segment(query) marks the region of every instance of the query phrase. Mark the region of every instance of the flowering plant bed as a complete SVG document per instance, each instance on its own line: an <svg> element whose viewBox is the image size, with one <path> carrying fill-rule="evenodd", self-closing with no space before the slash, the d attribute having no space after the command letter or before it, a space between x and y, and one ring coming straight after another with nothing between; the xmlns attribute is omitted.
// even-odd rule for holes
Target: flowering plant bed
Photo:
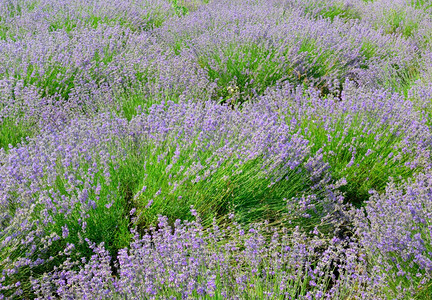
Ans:
<svg viewBox="0 0 432 300"><path fill-rule="evenodd" d="M424 0L118 0L111 2L100 0L13 0L0 2L0 299L432 299L432 2Z"/></svg>

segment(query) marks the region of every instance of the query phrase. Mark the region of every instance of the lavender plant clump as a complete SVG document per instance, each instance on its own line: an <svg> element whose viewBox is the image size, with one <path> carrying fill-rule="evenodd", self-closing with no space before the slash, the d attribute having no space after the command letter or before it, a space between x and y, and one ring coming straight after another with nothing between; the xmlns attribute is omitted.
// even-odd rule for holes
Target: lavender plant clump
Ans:
<svg viewBox="0 0 432 300"><path fill-rule="evenodd" d="M432 75L432 4L425 0L301 0L142 0L90 1L0 0L0 299L432 299L432 181L431 177Z"/></svg>

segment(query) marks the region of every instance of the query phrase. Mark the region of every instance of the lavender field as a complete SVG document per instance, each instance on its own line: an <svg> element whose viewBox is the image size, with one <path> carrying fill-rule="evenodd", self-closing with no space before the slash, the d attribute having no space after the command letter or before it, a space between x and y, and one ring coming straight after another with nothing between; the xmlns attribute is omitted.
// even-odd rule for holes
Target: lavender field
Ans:
<svg viewBox="0 0 432 300"><path fill-rule="evenodd" d="M6 0L0 0L0 299L432 299L432 0Z"/></svg>

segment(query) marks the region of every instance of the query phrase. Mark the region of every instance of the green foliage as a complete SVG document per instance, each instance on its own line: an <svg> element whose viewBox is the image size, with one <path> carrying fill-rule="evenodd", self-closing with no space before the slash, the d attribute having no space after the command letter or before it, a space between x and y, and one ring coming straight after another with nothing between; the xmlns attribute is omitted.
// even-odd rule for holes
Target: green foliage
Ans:
<svg viewBox="0 0 432 300"><path fill-rule="evenodd" d="M429 0L411 0L410 5L416 8L417 9L422 9L426 10L431 8L432 6L432 2Z"/></svg>
<svg viewBox="0 0 432 300"><path fill-rule="evenodd" d="M33 127L29 124L21 124L23 123L18 124L15 120L10 119L12 118L4 119L0 125L0 148L4 148L7 152L9 145L16 146L20 143L27 137L33 135L34 131Z"/></svg>
<svg viewBox="0 0 432 300"><path fill-rule="evenodd" d="M309 61L316 59L316 66L310 70L305 74L299 74L293 63L289 62L290 48L285 46L279 46L281 48L260 46L256 44L230 45L212 53L201 55L198 60L201 67L207 70L209 78L218 83L217 98L224 102L237 102L241 103L249 100L256 95L262 95L267 88L287 80L294 83L306 83L310 76L317 78L325 72L325 56L313 57L314 53L313 46L305 42L300 48L300 52L306 53Z"/></svg>
<svg viewBox="0 0 432 300"><path fill-rule="evenodd" d="M126 161L119 164L113 163L109 165L109 171L111 175L110 182L105 178L103 170L96 173L94 177L94 186L100 185L100 191L97 192L93 189L86 189L84 186L82 192L87 191L87 197L86 204L78 203L68 214L56 212L62 210L62 203L57 203L56 208L52 212L53 221L45 229L49 232L54 232L61 237L63 226L67 226L69 233L67 237L54 244L50 249L47 255L54 255L63 249L68 242L74 244L78 252L85 257L89 257L93 254L83 239L86 238L97 244L104 242L106 248L113 257L117 254L117 250L128 246L130 237L129 224L129 194L130 185L133 179L128 172L130 169ZM72 199L81 196L75 191L70 191L63 172L60 170L55 186L55 191L52 197L66 197L66 199ZM87 173L91 172L91 166L84 162L79 168L76 177L79 181ZM37 219L40 212L36 211L34 217ZM73 167L69 167L71 172ZM85 220L86 225L82 225ZM93 206L90 204L94 202Z"/></svg>
<svg viewBox="0 0 432 300"><path fill-rule="evenodd" d="M419 79L420 67L418 59L415 59L409 62L406 62L402 65L395 63L384 65L383 69L386 73L386 77L379 82L380 86L384 87L395 92L403 93L406 97L409 90L414 84L417 79ZM385 62L394 57L397 57L397 53L393 51L381 51L378 45L372 41L364 40L361 45L360 51L364 58L364 62L359 68L365 69L369 68L368 65L372 60Z"/></svg>
<svg viewBox="0 0 432 300"><path fill-rule="evenodd" d="M78 20L71 19L68 15L67 17L63 17L51 23L49 27L49 31L54 32L52 31L63 30L68 33L72 32L78 25ZM94 24L91 22L89 23L95 27L93 28L96 28L98 23Z"/></svg>
<svg viewBox="0 0 432 300"><path fill-rule="evenodd" d="M249 44L245 45L230 45L221 50L223 54L215 52L209 55L202 55L197 62L208 72L209 80L216 81L219 87L217 97L222 98L222 102L225 102L233 97L234 91L238 99L234 99L240 102L244 102L251 98L255 94L262 94L267 87L272 85L279 81L284 80L286 75L293 71L285 69L278 60L276 49L268 49L255 44ZM283 56L288 55L288 50L281 50L285 52ZM225 62L221 58L222 55L227 58Z"/></svg>
<svg viewBox="0 0 432 300"><path fill-rule="evenodd" d="M361 53L364 57L366 61L368 61L375 57L377 53L378 46L373 43L373 42L365 40L361 45L360 51ZM366 65L362 67L365 68L366 68L367 65Z"/></svg>
<svg viewBox="0 0 432 300"><path fill-rule="evenodd" d="M304 83L305 88L312 85L321 89L324 95L329 93L325 90L324 92L326 83L324 81L324 77L335 69L337 70L340 66L335 62L334 57L334 53L330 50L323 50L318 48L315 41L311 39L306 39L301 42L299 52L306 54L307 67L306 72L298 75L298 81Z"/></svg>
<svg viewBox="0 0 432 300"><path fill-rule="evenodd" d="M49 31L63 30L69 33L79 27L86 27L95 29L103 25L113 26L118 25L129 29L133 32L140 31L148 31L161 26L165 19L161 12L154 14L154 12L149 12L146 18L142 18L148 20L147 22L140 25L134 24L128 20L127 16L119 16L115 18L104 17L96 15L91 15L80 19L67 17L63 19L63 17L53 21L49 27Z"/></svg>
<svg viewBox="0 0 432 300"><path fill-rule="evenodd" d="M186 5L185 1L181 0L170 0L175 11L177 15L182 16L183 16L189 13L189 10L187 6Z"/></svg>
<svg viewBox="0 0 432 300"><path fill-rule="evenodd" d="M9 40L16 41L15 37L9 32L10 28L8 25L3 23L0 16L0 40Z"/></svg>
<svg viewBox="0 0 432 300"><path fill-rule="evenodd" d="M327 82L331 78L338 79L340 83L345 81L346 66L333 49L321 49L313 39L305 38L299 41L296 46L292 45L268 46L254 44L230 45L216 51L200 54L198 60L201 67L206 70L210 79L217 82L218 86L215 98L224 103L241 103L251 100L254 96L263 94L268 88L287 81L295 85L300 85L304 87L314 86L320 90L322 97L338 91L331 90ZM293 59L293 51L296 51L296 60Z"/></svg>
<svg viewBox="0 0 432 300"><path fill-rule="evenodd" d="M140 91L133 92L126 92L118 95L117 98L120 104L119 114L125 118L130 121L133 117L137 115L137 111L141 108L147 108L156 103L153 98Z"/></svg>
<svg viewBox="0 0 432 300"><path fill-rule="evenodd" d="M339 3L334 3L334 5L329 5L324 2L318 4L324 6L316 12L314 11L318 9L314 6L309 6L305 8L305 14L315 14L315 18L321 17L325 19L329 19L332 21L336 18L351 20L349 19L360 19L361 17L360 13L353 8L341 2Z"/></svg>
<svg viewBox="0 0 432 300"><path fill-rule="evenodd" d="M416 83L419 78L420 80L420 68L417 63L413 63L413 64L403 67L393 64L391 67L390 75L387 80L383 85L389 89L404 95L407 98L409 91Z"/></svg>
<svg viewBox="0 0 432 300"><path fill-rule="evenodd" d="M424 287L419 288L417 292L416 291L415 299L420 300L431 300L432 298L432 282L428 282Z"/></svg>
<svg viewBox="0 0 432 300"><path fill-rule="evenodd" d="M70 93L75 86L75 78L80 71L81 73L81 66L69 67L63 66L61 62L51 61L53 62L47 61L42 69L35 64L27 64L25 72L15 72L17 73L7 72L3 73L1 77L4 78L13 77L18 80L23 80L26 87L32 85L40 89L41 96L60 96L64 99L68 99ZM109 47L105 47L101 52L96 51L91 61L92 67L87 70L91 75L95 81L99 81L101 78L100 74L97 70L107 65L112 62L117 52L109 50Z"/></svg>
<svg viewBox="0 0 432 300"><path fill-rule="evenodd" d="M281 221L284 214L292 214L293 225L297 216L294 211L289 211L287 203L292 197L301 197L302 193L308 191L312 185L308 180L308 174L300 168L288 171L280 182L272 183L270 176L266 175L261 167L264 159L260 158L245 162L233 157L223 162L218 168L214 169L219 159L209 150L201 150L197 151L193 144L188 149L184 149L179 156L174 153L176 149L171 146L155 147L149 144L147 149L140 150L143 156L134 165L139 166L140 170L133 171L142 179L140 184L134 191L134 204L137 208L137 213L141 227L147 227L157 220L159 214L166 216L172 221L179 219L191 219L190 206L193 205L200 213L204 224L209 225L214 217L218 219L222 218L229 212L234 212L241 223L249 223L266 219L277 223ZM197 166L206 166L201 168Z"/></svg>
<svg viewBox="0 0 432 300"><path fill-rule="evenodd" d="M195 10L201 5L209 3L209 0L169 0L171 3L177 15L182 16L186 15Z"/></svg>
<svg viewBox="0 0 432 300"><path fill-rule="evenodd" d="M342 6L344 5L338 5L336 6L332 6L325 9L321 12L321 16L324 18L328 18L332 20L333 21L335 17L338 17L344 19L360 19L360 14L356 11L354 9L347 7Z"/></svg>
<svg viewBox="0 0 432 300"><path fill-rule="evenodd" d="M329 171L334 180L346 179L347 184L339 188L345 194L345 198L354 205L361 206L368 199L370 190L384 191L390 176L399 179L409 178L415 171L404 164L412 158L409 154L403 154L401 149L403 138L394 128L385 125L373 130L369 135L363 129L376 122L372 114L367 122L361 112L356 115L342 114L337 116L330 127L319 117L305 116L302 123L303 132L310 140L313 145L312 152L323 151L323 159L331 165Z"/></svg>
<svg viewBox="0 0 432 300"><path fill-rule="evenodd" d="M403 11L399 11L392 9L388 9L390 10L386 10L385 22L387 23L385 29L386 33L388 34L401 33L403 36L408 37L412 36L414 32L418 29L418 23L411 19L408 19L406 13Z"/></svg>

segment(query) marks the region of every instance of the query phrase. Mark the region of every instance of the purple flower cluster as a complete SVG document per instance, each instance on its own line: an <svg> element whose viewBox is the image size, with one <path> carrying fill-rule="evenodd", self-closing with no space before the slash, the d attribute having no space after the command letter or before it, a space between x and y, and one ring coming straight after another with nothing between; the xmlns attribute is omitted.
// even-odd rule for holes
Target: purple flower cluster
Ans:
<svg viewBox="0 0 432 300"><path fill-rule="evenodd" d="M375 87L398 87L404 84L401 80L401 73L415 68L417 59L417 47L404 37L395 35L389 35L367 23L353 20L348 21L341 19L311 19L300 10L298 6L287 8L285 1L272 1L264 7L261 1L215 1L183 18L174 17L165 22L157 31L159 38L165 41L175 49L187 49L194 54L198 63L207 71L210 78L217 81L219 89L217 94L225 99L240 97L243 101L264 92L267 87L285 81L295 84L312 85L320 88L323 94L340 92L340 85L347 79L355 80L359 84Z"/></svg>
<svg viewBox="0 0 432 300"><path fill-rule="evenodd" d="M357 226L362 243L371 256L381 268L381 272L385 272L387 280L396 293L414 293L428 285L432 276L432 229L431 224L432 212L431 208L432 180L429 174L420 173L412 179L401 184L389 183L384 194L373 192L364 210L365 215L359 218Z"/></svg>
<svg viewBox="0 0 432 300"><path fill-rule="evenodd" d="M349 296L376 299L378 295L372 294L373 286L365 275L365 260L360 248L354 243L346 241L321 239L318 233L310 238L297 228L292 231L272 229L264 224L255 224L245 229L236 222L221 229L215 222L211 228L205 229L198 220L187 222L176 221L173 229L168 223L168 218L160 216L158 222L158 229L152 228L144 235L135 235L129 249L123 249L118 252L116 267L118 275L112 276L109 254L102 245L91 244L94 253L88 261L78 262L69 259L55 271L45 275L39 280L31 281L39 299L66 298L76 298L99 299L106 298L151 299L199 299L209 297L220 297L224 299L243 299L247 297L263 299L331 299ZM357 286L355 294L345 288L353 285Z"/></svg>
<svg viewBox="0 0 432 300"><path fill-rule="evenodd" d="M0 191L1 222L0 229L2 266L3 284L15 281L29 270L51 263L58 251L71 242L79 244L84 237L97 240L106 239L113 243L116 234L128 232L127 221L123 218L126 213L123 198L114 191L117 183L114 171L118 166L118 162L125 158L124 138L127 134L125 121L108 115L103 115L98 118L90 120L75 120L65 131L47 131L36 139L29 140L26 145L10 149L7 153L1 148Z"/></svg>
<svg viewBox="0 0 432 300"><path fill-rule="evenodd" d="M109 250L114 252L128 242L128 207L137 207L137 212L131 214L140 226L148 227L162 211L172 218L185 216L188 205L195 204L207 219L213 214L230 207L246 219L265 218L266 214L275 217L283 211L299 218L312 209L319 214L328 213L330 208L319 210L313 205L333 201L320 192L329 180L325 174L326 167L319 155L315 156L310 153L309 143L288 124L279 120L278 115L262 103L246 105L242 111L210 102L198 106L193 102L177 104L171 102L153 106L129 121L105 113L89 120L73 119L63 130L45 128L44 134L28 140L27 144L1 152L0 188L2 257L9 257L5 266L9 278L27 268L34 269L50 262L51 256L59 255L68 243L86 252L83 237L98 242L105 241ZM295 203L301 194L314 191L318 193L305 204ZM15 256L23 251L27 258L23 261ZM285 206L291 201L290 210Z"/></svg>
<svg viewBox="0 0 432 300"><path fill-rule="evenodd" d="M0 3L0 25L1 30L0 38L5 39L20 39L29 35L37 35L43 32L52 32L62 30L67 32L71 32L76 28L95 28L101 25L108 25L112 26L119 25L123 26L135 31L151 29L156 26L160 26L167 16L176 13L169 1L160 0L144 1L117 1L110 3L98 0L92 0L88 1L76 0L68 2L56 1L48 1L44 0L40 1L25 0L23 1L13 0Z"/></svg>
<svg viewBox="0 0 432 300"><path fill-rule="evenodd" d="M368 198L370 189L383 191L390 175L395 178L408 178L416 171L430 168L430 153L431 133L427 114L430 106L427 101L416 93L408 100L401 95L381 89L360 88L351 82L346 82L344 86L344 90L340 97L328 97L324 99L313 89L304 90L287 86L280 88L269 89L264 96L259 98L262 103L268 102L274 111L277 111L284 120L290 121L293 128L298 128L304 137L310 141L312 154L321 152L323 161L329 164L329 171L335 180L345 179L347 185L341 188L346 193L345 197L352 202L362 202ZM419 88L424 94L428 90ZM415 98L424 99L420 101Z"/></svg>
<svg viewBox="0 0 432 300"><path fill-rule="evenodd" d="M322 160L320 155L311 154L309 143L292 124L288 124L279 118L279 114L263 101L256 104L247 104L240 110L218 105L212 102L206 102L198 106L193 102L176 104L172 102L165 105L156 105L150 108L147 113L140 114L131 120L132 136L142 140L142 147L148 151L145 162L146 180L141 184L146 188L134 196L138 207L146 206L146 210L154 217L158 214L170 215L175 208L166 204L174 201L178 207L180 196L184 204L183 208L184 212L190 204L195 204L197 208L215 212L221 205L231 204L237 211L256 210L263 209L264 204L274 206L271 210L284 209L286 200L314 190L318 192L324 188L329 179L325 172L328 167ZM164 198L164 207L157 204L148 205L149 201L154 201L157 196ZM213 199L220 198L217 204L213 205ZM274 193L268 191L273 186Z"/></svg>

